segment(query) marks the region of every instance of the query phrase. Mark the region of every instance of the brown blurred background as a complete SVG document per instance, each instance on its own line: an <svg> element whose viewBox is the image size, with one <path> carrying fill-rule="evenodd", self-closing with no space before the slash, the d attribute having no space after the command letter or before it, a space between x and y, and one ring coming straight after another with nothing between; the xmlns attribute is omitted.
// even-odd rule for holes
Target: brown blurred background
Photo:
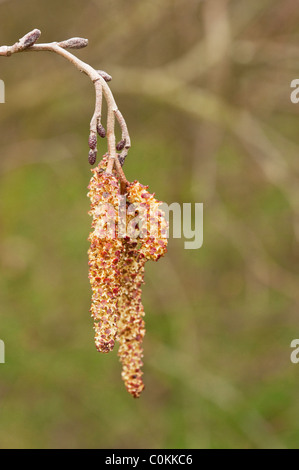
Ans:
<svg viewBox="0 0 299 470"><path fill-rule="evenodd" d="M94 107L94 89L88 78L59 56L48 53L26 53L0 58L0 77L6 84L6 104L0 104L0 316L0 336L6 346L6 363L0 365L0 448L297 448L299 443L298 404L299 366L290 362L290 340L299 337L298 280L299 197L298 122L299 105L290 102L290 82L299 76L299 2L292 0L129 0L46 1L28 0L1 0L0 5L0 45L11 44L34 27L42 30L42 43L78 36L89 38L89 47L75 52L82 60L113 75L111 89L128 124L133 144L124 168L129 180L138 179L165 202L204 202L204 244L200 250L184 250L184 240L170 239L168 255L157 263L148 263L143 294L147 328L144 363L146 389L139 400L132 399L123 386L117 354L99 355L94 348L87 263L88 235L90 229L89 204L86 194L90 171L87 161L89 123Z"/></svg>

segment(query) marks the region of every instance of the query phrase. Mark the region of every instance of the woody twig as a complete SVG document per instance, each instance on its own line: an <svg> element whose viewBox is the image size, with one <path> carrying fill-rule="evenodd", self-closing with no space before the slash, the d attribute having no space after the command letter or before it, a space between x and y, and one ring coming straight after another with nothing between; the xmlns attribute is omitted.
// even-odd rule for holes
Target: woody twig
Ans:
<svg viewBox="0 0 299 470"><path fill-rule="evenodd" d="M97 70L81 60L66 49L80 49L88 46L88 40L84 38L76 37L59 42L44 43L36 44L41 34L40 30L35 29L28 33L11 46L0 46L0 56L4 56L8 57L15 53L24 52L34 52L47 51L56 53L71 62L79 71L84 73L90 78L94 85L95 89L95 108L94 113L90 122L89 145L89 155L88 160L91 165L95 165L97 154L97 135L103 138L107 136L108 156L108 161L106 172L111 174L114 166L119 177L123 191L128 183L122 168L129 149L131 145L129 134L126 122L118 108L112 93L107 83L113 78L106 72L102 70ZM101 121L102 101L103 95L106 101L108 110L107 115L107 124L106 130ZM122 136L120 141L116 145L115 130L115 122L118 122Z"/></svg>

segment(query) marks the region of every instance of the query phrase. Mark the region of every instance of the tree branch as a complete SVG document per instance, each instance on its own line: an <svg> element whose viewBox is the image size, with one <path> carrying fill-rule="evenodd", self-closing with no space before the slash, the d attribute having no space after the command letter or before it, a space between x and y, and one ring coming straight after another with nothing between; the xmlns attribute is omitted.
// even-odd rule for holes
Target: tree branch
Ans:
<svg viewBox="0 0 299 470"><path fill-rule="evenodd" d="M124 188L127 181L121 167L131 145L128 129L125 121L121 113L118 108L112 93L106 82L112 79L107 73L101 70L96 70L88 64L84 62L65 49L79 49L88 46L88 40L83 38L71 38L61 42L35 44L41 34L40 30L35 29L28 33L11 46L0 46L0 56L4 56L8 57L15 53L26 51L33 52L47 51L56 53L69 61L81 72L85 73L94 84L96 97L95 102L95 109L90 124L89 146L90 146L89 160L92 165L96 160L96 138L97 132L102 137L106 136L105 130L101 123L102 96L104 95L108 107L107 120L108 165L106 171L111 174L114 165ZM122 133L123 149L120 155L116 154L115 131L115 118L120 127Z"/></svg>

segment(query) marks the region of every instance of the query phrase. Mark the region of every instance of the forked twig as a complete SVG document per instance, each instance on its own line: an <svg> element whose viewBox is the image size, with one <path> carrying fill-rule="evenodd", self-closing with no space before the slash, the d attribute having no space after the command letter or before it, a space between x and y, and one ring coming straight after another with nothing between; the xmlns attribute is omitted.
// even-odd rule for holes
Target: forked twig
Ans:
<svg viewBox="0 0 299 470"><path fill-rule="evenodd" d="M59 42L44 43L36 44L41 34L40 30L35 29L28 33L11 46L0 46L0 56L4 56L8 57L15 53L26 51L46 51L55 52L69 61L81 72L85 73L91 80L94 84L96 97L95 102L95 109L90 124L89 147L89 163L94 164L96 160L97 150L97 134L104 138L107 134L108 156L107 173L112 173L113 168L115 167L121 182L123 190L128 183L123 171L122 167L131 145L128 129L125 120L118 108L112 93L107 83L112 77L104 71L95 69L81 60L66 49L79 49L88 46L88 40L83 38L75 37ZM108 110L107 115L107 132L101 122L102 98L103 94L106 101ZM116 145L115 132L115 121L117 121L121 130L122 137L120 142ZM116 150L121 151L119 155Z"/></svg>

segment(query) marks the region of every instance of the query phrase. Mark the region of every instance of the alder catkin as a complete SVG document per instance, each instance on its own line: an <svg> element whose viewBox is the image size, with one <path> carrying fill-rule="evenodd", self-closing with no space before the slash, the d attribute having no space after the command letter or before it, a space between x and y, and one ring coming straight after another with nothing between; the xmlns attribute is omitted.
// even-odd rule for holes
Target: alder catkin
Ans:
<svg viewBox="0 0 299 470"><path fill-rule="evenodd" d="M121 295L119 301L119 312L120 316L118 324L118 337L119 345L118 355L122 364L122 371L121 375L127 390L134 398L138 398L145 387L142 378L143 339L145 334L144 309L141 300L141 287L144 282L144 268L145 260L143 256L138 253L137 242L124 240L125 249L125 253L123 258Z"/></svg>
<svg viewBox="0 0 299 470"><path fill-rule="evenodd" d="M108 352L113 349L117 335L117 321L119 316L117 306L118 295L121 279L120 260L122 252L122 241L118 238L116 233L117 211L114 211L118 206L119 185L117 179L113 176L97 170L101 170L100 165L93 170L93 176L90 181L88 195L91 202L91 207L89 213L92 217L92 225L93 231L89 234L90 247L88 251L89 259L89 278L92 290L92 296L91 315L94 319L95 343L97 350L101 352Z"/></svg>
<svg viewBox="0 0 299 470"><path fill-rule="evenodd" d="M156 200L153 194L149 193L146 186L141 185L137 180L127 186L127 202L133 206L133 210L126 216L127 228L136 217L136 212L139 212L138 221L139 230L137 232L127 233L123 240L122 279L119 303L118 340L120 345L118 355L122 364L122 378L129 393L135 398L139 397L144 388L142 377L143 340L145 333L144 310L141 298L144 279L144 267L147 260L157 260L167 252L167 231L168 225L163 212L160 208L161 202Z"/></svg>
<svg viewBox="0 0 299 470"><path fill-rule="evenodd" d="M143 254L146 259L156 261L164 255L167 251L167 247L168 241L167 237L168 231L168 224L161 206L162 202L155 199L155 194L148 193L148 186L143 185L136 180L127 187L128 194L127 196L128 200L136 206L136 210L139 211L140 240L141 244L139 252Z"/></svg>
<svg viewBox="0 0 299 470"><path fill-rule="evenodd" d="M119 345L118 354L122 367L121 375L127 390L134 398L139 398L144 388L142 367L143 351L143 340L145 333L144 310L141 298L145 264L148 260L157 260L167 252L167 230L168 226L163 212L160 207L161 202L155 199L155 195L148 192L148 187L135 181L127 186L127 194L125 220L127 229L124 235L120 229L121 217L119 213L120 184L114 168L112 175L105 172L109 156L105 155L96 168L92 170L93 174L89 186L90 209L89 213L92 217L92 230L89 236L90 246L88 251L89 259L89 278L92 290L92 303L90 311L94 321L95 343L97 350L104 353L111 351L117 341Z"/></svg>

